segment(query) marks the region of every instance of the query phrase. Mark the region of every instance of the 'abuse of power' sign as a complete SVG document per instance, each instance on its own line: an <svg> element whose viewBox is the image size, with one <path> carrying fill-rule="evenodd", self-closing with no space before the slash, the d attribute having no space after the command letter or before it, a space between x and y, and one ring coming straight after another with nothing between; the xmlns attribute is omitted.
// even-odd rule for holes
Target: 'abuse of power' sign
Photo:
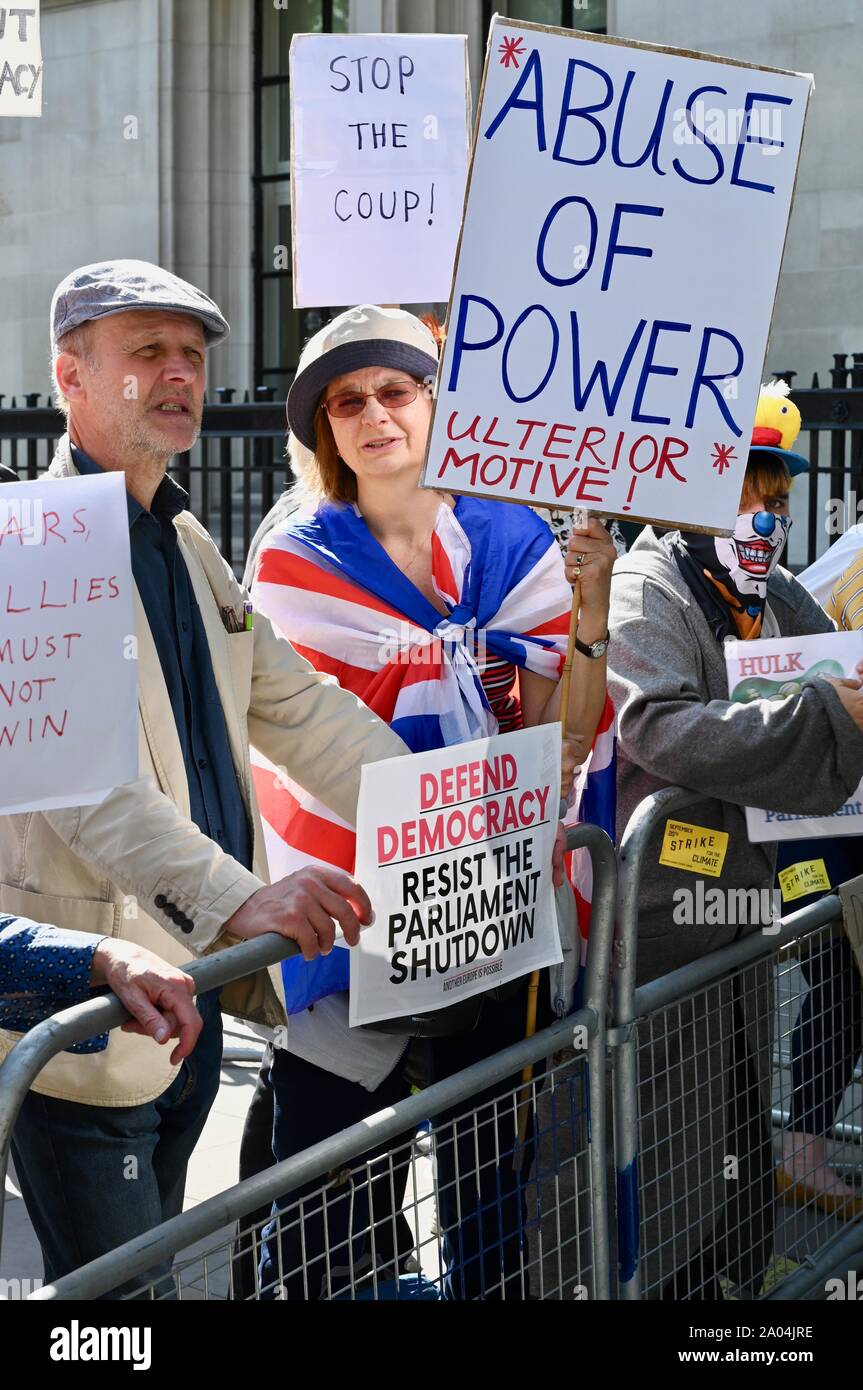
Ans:
<svg viewBox="0 0 863 1390"><path fill-rule="evenodd" d="M7 484L0 487L0 814L97 803L113 788L138 776L137 667L127 508L123 474L115 473L92 477Z"/></svg>
<svg viewBox="0 0 863 1390"><path fill-rule="evenodd" d="M362 932L359 947L351 952L350 1026L441 1008L562 960L554 907L551 862L557 823L561 750L559 725L547 725L363 767L358 814L356 876L369 893L375 914L375 924Z"/></svg>
<svg viewBox="0 0 863 1390"><path fill-rule="evenodd" d="M39 22L39 0L15 6L0 5L0 117L40 116L42 103L42 63Z"/></svg>
<svg viewBox="0 0 863 1390"><path fill-rule="evenodd" d="M447 299L464 198L469 140L469 93L466 37L450 35L295 35L290 53L294 307L438 301Z"/></svg>
<svg viewBox="0 0 863 1390"><path fill-rule="evenodd" d="M720 530L733 529L756 405L811 82L807 76L497 19L492 25L434 417L423 479L424 485L518 501L595 509L603 514Z"/></svg>

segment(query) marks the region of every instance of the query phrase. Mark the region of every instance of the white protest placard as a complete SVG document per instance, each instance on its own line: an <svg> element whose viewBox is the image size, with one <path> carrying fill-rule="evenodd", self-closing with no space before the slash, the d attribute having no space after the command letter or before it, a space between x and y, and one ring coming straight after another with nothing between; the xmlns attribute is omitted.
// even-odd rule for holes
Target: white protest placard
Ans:
<svg viewBox="0 0 863 1390"><path fill-rule="evenodd" d="M806 684L824 676L839 678L854 676L857 663L863 659L863 630L751 641L726 641L725 648L730 700L734 704L760 699L775 701L797 698ZM846 836L863 833L863 787L862 783L848 801L830 815L808 816L746 807L748 839L755 842ZM765 789L769 792L769 771L765 768Z"/></svg>
<svg viewBox="0 0 863 1390"><path fill-rule="evenodd" d="M42 60L40 38L39 0L29 0L29 2L14 6L0 5L0 117L13 116L41 116L42 96Z"/></svg>
<svg viewBox="0 0 863 1390"><path fill-rule="evenodd" d="M809 77L595 36L582 36L497 18L491 31L437 397L422 484L426 486L537 504L588 508L606 515L721 531L733 529L751 435L811 84Z"/></svg>
<svg viewBox="0 0 863 1390"><path fill-rule="evenodd" d="M553 897L551 861L558 820L561 745L560 728L556 723L367 766L362 771L358 814L356 876L370 895L376 922L362 932L359 946L351 951L350 1026L438 1009L562 960Z"/></svg>
<svg viewBox="0 0 863 1390"><path fill-rule="evenodd" d="M0 485L0 814L97 803L114 787L136 779L138 772L137 662L126 492L121 472L95 476Z"/></svg>
<svg viewBox="0 0 863 1390"><path fill-rule="evenodd" d="M336 306L368 303L415 303L445 300L450 292L454 256L463 207L469 140L469 84L465 35L321 35L295 35L290 52L293 255L294 307Z"/></svg>

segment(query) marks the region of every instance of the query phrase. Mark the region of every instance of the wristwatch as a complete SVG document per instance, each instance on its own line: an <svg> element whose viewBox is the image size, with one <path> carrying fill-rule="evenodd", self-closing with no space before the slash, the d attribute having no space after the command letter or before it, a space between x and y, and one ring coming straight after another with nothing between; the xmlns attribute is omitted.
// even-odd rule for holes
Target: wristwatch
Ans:
<svg viewBox="0 0 863 1390"><path fill-rule="evenodd" d="M605 655L610 639L610 633L607 633L605 638L601 639L589 644L585 644L576 636L574 645L576 650L586 657L594 659L598 659Z"/></svg>

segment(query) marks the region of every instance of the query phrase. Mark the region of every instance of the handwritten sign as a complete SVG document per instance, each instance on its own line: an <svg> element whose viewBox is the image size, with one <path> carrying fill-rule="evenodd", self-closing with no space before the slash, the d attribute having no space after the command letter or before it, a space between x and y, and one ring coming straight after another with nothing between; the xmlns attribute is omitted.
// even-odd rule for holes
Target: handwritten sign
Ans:
<svg viewBox="0 0 863 1390"><path fill-rule="evenodd" d="M437 398L423 479L423 485L516 501L592 508L605 514L713 530L733 530L751 433L811 83L805 76L497 19L491 31Z"/></svg>
<svg viewBox="0 0 863 1390"><path fill-rule="evenodd" d="M551 860L557 824L560 753L560 725L547 725L362 768L358 816L356 877L368 890L377 919L351 953L350 1026L414 1013L432 1011L562 960L554 911Z"/></svg>
<svg viewBox="0 0 863 1390"><path fill-rule="evenodd" d="M291 44L293 264L294 307L351 305L357 303L414 303L445 300L449 294L455 249L462 213L467 167L469 106L466 37L448 35L307 35L296 35Z"/></svg>
<svg viewBox="0 0 863 1390"><path fill-rule="evenodd" d="M823 676L840 679L855 676L857 663L863 659L863 631L761 640L757 642L726 641L725 649L731 704L748 703L755 700L781 701L797 699L807 685ZM831 815L810 816L746 807L748 838L754 842L805 839L863 834L863 786L862 782L852 796ZM770 788L769 774L765 786Z"/></svg>
<svg viewBox="0 0 863 1390"><path fill-rule="evenodd" d="M138 776L137 665L126 495L122 474L10 484L0 487L0 814L97 803L113 788Z"/></svg>
<svg viewBox="0 0 863 1390"><path fill-rule="evenodd" d="M42 90L42 63L39 21L39 0L29 0L29 3L16 6L0 5L0 116L41 116Z"/></svg>

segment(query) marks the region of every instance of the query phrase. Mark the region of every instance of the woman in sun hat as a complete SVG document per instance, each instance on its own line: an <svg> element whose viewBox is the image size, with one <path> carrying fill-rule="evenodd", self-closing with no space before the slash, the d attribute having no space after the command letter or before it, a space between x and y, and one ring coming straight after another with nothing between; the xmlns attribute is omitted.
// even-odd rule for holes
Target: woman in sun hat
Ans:
<svg viewBox="0 0 863 1390"><path fill-rule="evenodd" d="M415 752L559 719L559 681L566 645L573 580L582 577L582 607L567 725L568 736L586 751L606 710L605 656L609 583L615 548L596 521L574 538L566 565L547 525L527 508L418 488L427 443L439 342L429 327L407 311L362 305L341 314L310 340L302 355L286 408L292 435L310 452L298 490L302 506L267 535L255 566L253 601L314 665L331 673L388 721ZM290 1014L286 1045L276 1047L270 1078L276 1097L274 1152L279 1160L407 1095L406 1037L347 1028L348 951L337 947L317 971L289 963L284 976ZM518 1296L523 1172L514 1173L511 1114L436 1149L448 1295L459 1298ZM287 872L310 859L353 863L353 830L261 762L256 770L273 872ZM527 980L521 980L502 998L484 1001L477 1028L427 1040L426 1075L438 1080L515 1041L524 1034ZM317 1297L325 1264L309 1220L305 1222L305 1260L299 1256L299 1234L282 1233L280 1278L290 1297ZM277 1263L276 1241L269 1240L263 1270L272 1279ZM305 1261L306 1276L283 1277ZM552 1016L546 989L540 1019ZM363 1255L355 1240L351 1255L356 1265Z"/></svg>

